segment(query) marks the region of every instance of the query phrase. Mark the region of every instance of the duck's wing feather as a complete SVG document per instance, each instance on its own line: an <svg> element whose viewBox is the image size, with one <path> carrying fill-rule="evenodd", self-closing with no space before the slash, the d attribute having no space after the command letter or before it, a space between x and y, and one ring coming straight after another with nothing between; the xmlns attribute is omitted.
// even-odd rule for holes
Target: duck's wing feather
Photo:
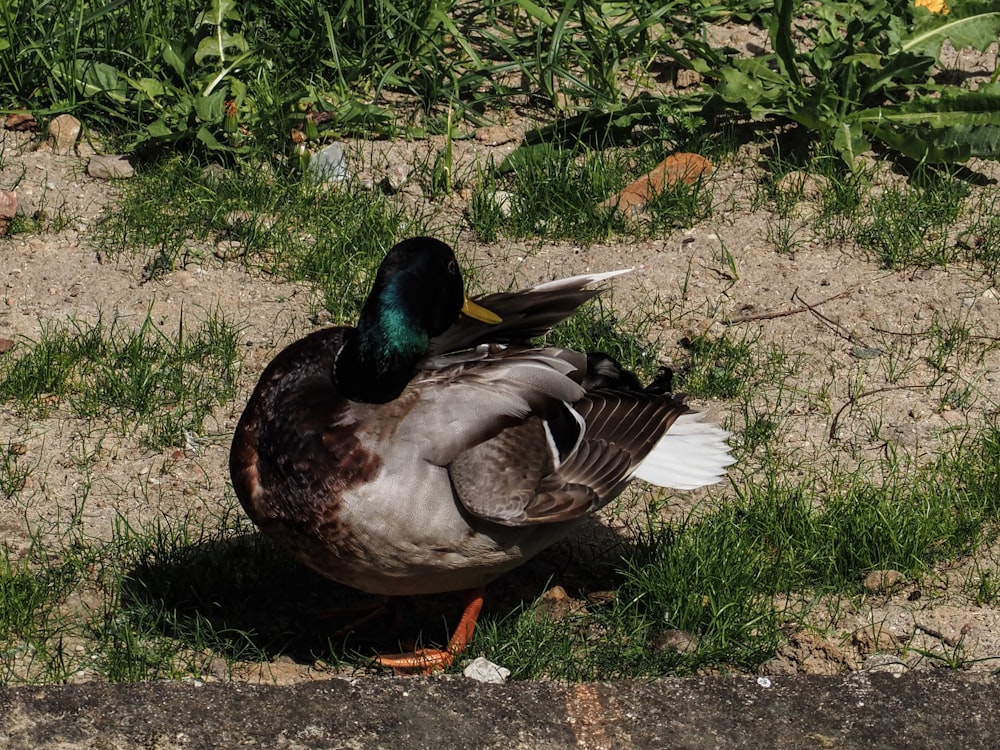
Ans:
<svg viewBox="0 0 1000 750"><path fill-rule="evenodd" d="M423 446L420 459L448 469L453 489L461 505L474 516L497 523L514 526L570 520L595 510L616 496L675 420L689 410L680 398L639 391L587 390L579 383L587 378L588 357L566 349L482 346L477 349L429 358L401 400L410 403L395 436L405 444Z"/></svg>
<svg viewBox="0 0 1000 750"><path fill-rule="evenodd" d="M641 393L590 392L571 405L563 402L544 416L535 416L460 454L449 466L453 487L464 507L476 516L505 525L517 526L571 520L596 510L615 497L676 418L689 409L679 400Z"/></svg>
<svg viewBox="0 0 1000 750"><path fill-rule="evenodd" d="M475 300L480 305L496 313L502 320L500 324L490 325L462 316L445 332L431 340L428 351L432 355L475 347L485 343L524 344L547 333L551 328L568 317L579 307L602 291L602 284L609 279L630 272L632 268L602 273L585 274L549 282L513 292L491 294Z"/></svg>

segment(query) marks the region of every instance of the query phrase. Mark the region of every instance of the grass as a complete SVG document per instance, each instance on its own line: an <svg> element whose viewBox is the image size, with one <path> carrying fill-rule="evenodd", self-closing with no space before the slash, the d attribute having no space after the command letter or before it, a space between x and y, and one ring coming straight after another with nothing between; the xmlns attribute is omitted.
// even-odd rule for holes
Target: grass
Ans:
<svg viewBox="0 0 1000 750"><path fill-rule="evenodd" d="M194 160L176 158L163 162L140 179L124 185L120 211L108 215L98 228L98 241L112 258L132 257L135 247L144 248L143 276L150 280L188 264L212 261L214 247L225 246L224 259L292 280L307 280L320 290L325 307L337 321L353 317L367 293L367 282L383 254L401 234L415 235L433 231L428 217L410 212L377 191L366 190L354 181L340 190L332 190L287 173L265 173L246 167L221 174L203 168Z"/></svg>
<svg viewBox="0 0 1000 750"><path fill-rule="evenodd" d="M116 318L110 325L99 319L94 325L77 321L46 327L36 342L23 342L0 362L0 400L43 415L64 402L76 418L100 417L124 432L138 431L144 444L154 448L184 444L189 433L198 433L214 407L234 397L237 371L237 328L216 313L209 313L194 330L186 330L183 314L175 336L162 331L148 314L136 330Z"/></svg>
<svg viewBox="0 0 1000 750"><path fill-rule="evenodd" d="M483 241L494 242L501 236L511 239L569 239L587 244L623 233L641 236L655 236L705 220L712 214L712 184L709 178L691 185L681 183L667 187L650 202L643 223L629 222L617 212L595 210L595 206L653 167L670 153L662 145L633 149L585 150L581 156L571 150L543 148L528 150L521 158L510 158L496 170L484 170L474 189L469 216L470 226Z"/></svg>

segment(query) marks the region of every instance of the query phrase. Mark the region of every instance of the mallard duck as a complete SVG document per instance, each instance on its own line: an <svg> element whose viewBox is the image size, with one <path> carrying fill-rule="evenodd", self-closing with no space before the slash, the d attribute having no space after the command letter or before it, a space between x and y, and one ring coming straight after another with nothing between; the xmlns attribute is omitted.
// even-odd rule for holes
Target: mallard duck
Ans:
<svg viewBox="0 0 1000 750"><path fill-rule="evenodd" d="M485 585L567 535L585 517L613 499L636 477L667 488L691 489L718 481L732 462L725 433L661 387L646 388L611 357L530 343L599 292L604 283L625 271L582 275L469 301L453 249L434 238L418 237L396 244L382 261L356 327L328 327L287 346L265 369L236 428L229 466L236 493L252 521L307 566L338 582L377 595L413 595L470 590L465 612L447 649L378 657L383 666L424 671L447 666L471 638Z"/></svg>

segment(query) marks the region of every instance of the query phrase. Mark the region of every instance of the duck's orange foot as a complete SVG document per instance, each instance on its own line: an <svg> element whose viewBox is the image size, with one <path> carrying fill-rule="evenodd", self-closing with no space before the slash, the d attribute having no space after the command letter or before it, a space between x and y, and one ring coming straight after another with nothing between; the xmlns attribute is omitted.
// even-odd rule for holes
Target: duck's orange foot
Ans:
<svg viewBox="0 0 1000 750"><path fill-rule="evenodd" d="M394 673L398 675L407 675L416 674L427 675L447 669L453 662L456 655L449 650L431 649L419 649L409 653L379 655L376 660L379 665L393 669Z"/></svg>
<svg viewBox="0 0 1000 750"><path fill-rule="evenodd" d="M477 620L483 604L485 588L478 588L469 592L461 619L456 627L446 650L434 649L419 649L414 652L379 656L376 660L379 665L392 668L397 675L408 674L429 674L449 668L456 657L464 652L472 638Z"/></svg>

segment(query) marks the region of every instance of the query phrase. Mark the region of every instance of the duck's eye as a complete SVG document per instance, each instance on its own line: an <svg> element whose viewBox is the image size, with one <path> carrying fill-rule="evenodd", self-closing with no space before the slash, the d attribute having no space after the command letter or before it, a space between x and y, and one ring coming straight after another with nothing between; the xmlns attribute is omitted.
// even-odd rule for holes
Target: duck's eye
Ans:
<svg viewBox="0 0 1000 750"><path fill-rule="evenodd" d="M457 264L455 260L450 260L448 264L447 269L449 274L454 275L457 273Z"/></svg>

